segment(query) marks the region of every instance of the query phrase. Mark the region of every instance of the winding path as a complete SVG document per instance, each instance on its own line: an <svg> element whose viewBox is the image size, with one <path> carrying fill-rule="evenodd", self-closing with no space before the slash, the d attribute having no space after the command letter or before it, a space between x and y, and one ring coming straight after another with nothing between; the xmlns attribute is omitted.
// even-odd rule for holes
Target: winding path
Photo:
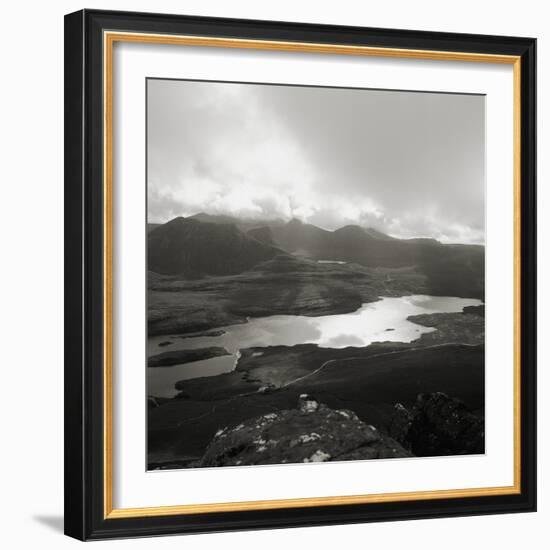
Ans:
<svg viewBox="0 0 550 550"><path fill-rule="evenodd" d="M359 356L331 359L324 362L318 368L311 372L288 382L274 389L274 391L282 390L317 374L330 364L356 360L361 359L368 361L371 359L408 352L438 348L456 345L471 347L476 347L480 344L474 344L455 342L447 342L449 343L436 344L425 346L418 346L376 354L368 356ZM234 395L226 399L218 401L212 406L211 410L195 417L189 418L177 423L177 428L185 424L205 417L214 414L218 406L229 403L234 400L242 397L246 397L259 394L259 390L255 390Z"/></svg>
<svg viewBox="0 0 550 550"><path fill-rule="evenodd" d="M295 379L280 386L280 389L285 388L300 381L310 377L318 373L331 363L336 362L342 362L360 359L368 360L385 356L413 351L424 350L449 346L454 345L459 345L471 347L475 347L480 344L474 344L455 342L448 342L450 343L436 344L425 346L418 346L376 354L368 356L362 356L342 358L333 359L325 361L321 366L310 373Z"/></svg>

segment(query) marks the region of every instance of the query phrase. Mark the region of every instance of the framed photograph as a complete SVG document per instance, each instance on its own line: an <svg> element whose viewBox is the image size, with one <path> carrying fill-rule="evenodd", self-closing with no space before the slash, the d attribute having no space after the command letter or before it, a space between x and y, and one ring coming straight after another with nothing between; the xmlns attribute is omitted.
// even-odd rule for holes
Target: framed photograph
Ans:
<svg viewBox="0 0 550 550"><path fill-rule="evenodd" d="M529 511L536 509L536 456L535 39L86 10L65 17L65 436L65 530L81 540Z"/></svg>

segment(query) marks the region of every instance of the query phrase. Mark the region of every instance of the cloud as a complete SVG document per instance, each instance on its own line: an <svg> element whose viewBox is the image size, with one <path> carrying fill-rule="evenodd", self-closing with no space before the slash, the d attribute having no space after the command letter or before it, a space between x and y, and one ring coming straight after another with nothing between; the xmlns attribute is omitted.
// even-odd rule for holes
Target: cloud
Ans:
<svg viewBox="0 0 550 550"><path fill-rule="evenodd" d="M189 214L200 210L252 217L264 216L266 211L286 217L292 216L294 204L301 208L313 199L311 187L314 174L292 135L275 115L265 116L252 88L212 84L213 88L203 92L204 83L154 82L149 87L148 128L149 193L158 196L169 196L171 204L179 202L181 214ZM171 210L160 216L163 222L173 214Z"/></svg>
<svg viewBox="0 0 550 550"><path fill-rule="evenodd" d="M148 168L149 220L166 221L176 215L189 215L201 211L255 218L298 218L331 230L352 222L370 226L397 236L425 236L465 242L484 242L484 98L480 96L199 82L149 80L148 85Z"/></svg>

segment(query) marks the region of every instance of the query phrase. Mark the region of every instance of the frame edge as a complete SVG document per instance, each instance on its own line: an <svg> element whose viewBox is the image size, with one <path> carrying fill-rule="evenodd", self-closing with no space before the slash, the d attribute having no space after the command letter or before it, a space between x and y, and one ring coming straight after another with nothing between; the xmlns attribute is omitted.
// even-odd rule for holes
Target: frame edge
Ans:
<svg viewBox="0 0 550 550"><path fill-rule="evenodd" d="M85 97L84 74L84 10L66 15L64 19L64 230L65 234L64 269L65 284L64 299L64 314L65 318L64 333L64 432L64 534L80 540L86 540L86 492L84 486L85 467L84 382L84 360L83 329L84 325L83 288L85 269L84 263L83 229L84 217L83 213L84 197L83 189L84 151L84 117Z"/></svg>
<svg viewBox="0 0 550 550"><path fill-rule="evenodd" d="M536 373L536 351L524 349L535 343L536 313L536 285L535 156L536 131L535 116L535 39L497 37L522 49L522 123L521 127L522 161L521 246L526 265L522 266L522 402L522 492L514 498L491 505L472 502L453 508L443 505L437 511L426 503L418 502L415 511L372 512L369 518L357 507L328 511L324 514L313 508L285 518L286 509L266 514L259 513L247 515L224 513L224 517L217 516L188 518L188 524L179 516L135 519L103 519L97 511L97 473L102 467L94 463L96 439L85 411L93 412L98 390L91 378L90 370L94 365L92 328L87 326L86 319L94 320L89 310L97 308L87 301L96 297L87 276L92 276L90 249L96 240L90 232L94 229L94 214L88 202L95 179L90 176L87 156L96 131L91 126L96 125L90 105L95 86L91 77L89 56L94 56L93 27L103 27L98 20L108 15L120 19L121 26L127 17L142 15L143 19L171 17L152 14L83 10L65 16L65 380L65 534L81 540L91 540L206 532L278 528L397 520L536 511L536 403L532 402ZM296 24L298 31L306 26L313 30L324 26ZM201 18L203 23L223 21L215 18ZM294 23L272 23L280 28ZM269 22L246 21L249 25ZM453 35L465 40L469 35ZM353 31L354 26L341 29ZM392 31L380 28L381 33ZM147 20L139 23L147 27Z"/></svg>

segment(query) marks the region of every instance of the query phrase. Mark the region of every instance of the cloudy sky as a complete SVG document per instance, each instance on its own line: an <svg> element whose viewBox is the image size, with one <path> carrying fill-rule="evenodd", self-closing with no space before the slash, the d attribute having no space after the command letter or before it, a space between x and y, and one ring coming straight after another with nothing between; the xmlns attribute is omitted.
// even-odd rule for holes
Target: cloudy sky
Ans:
<svg viewBox="0 0 550 550"><path fill-rule="evenodd" d="M373 227L397 237L434 237L446 242L484 243L485 129L484 96L465 95L159 80L148 80L148 221L165 222L176 216L187 216L201 211L213 214L227 214L248 218L297 218L327 229L334 229L351 223Z"/></svg>

